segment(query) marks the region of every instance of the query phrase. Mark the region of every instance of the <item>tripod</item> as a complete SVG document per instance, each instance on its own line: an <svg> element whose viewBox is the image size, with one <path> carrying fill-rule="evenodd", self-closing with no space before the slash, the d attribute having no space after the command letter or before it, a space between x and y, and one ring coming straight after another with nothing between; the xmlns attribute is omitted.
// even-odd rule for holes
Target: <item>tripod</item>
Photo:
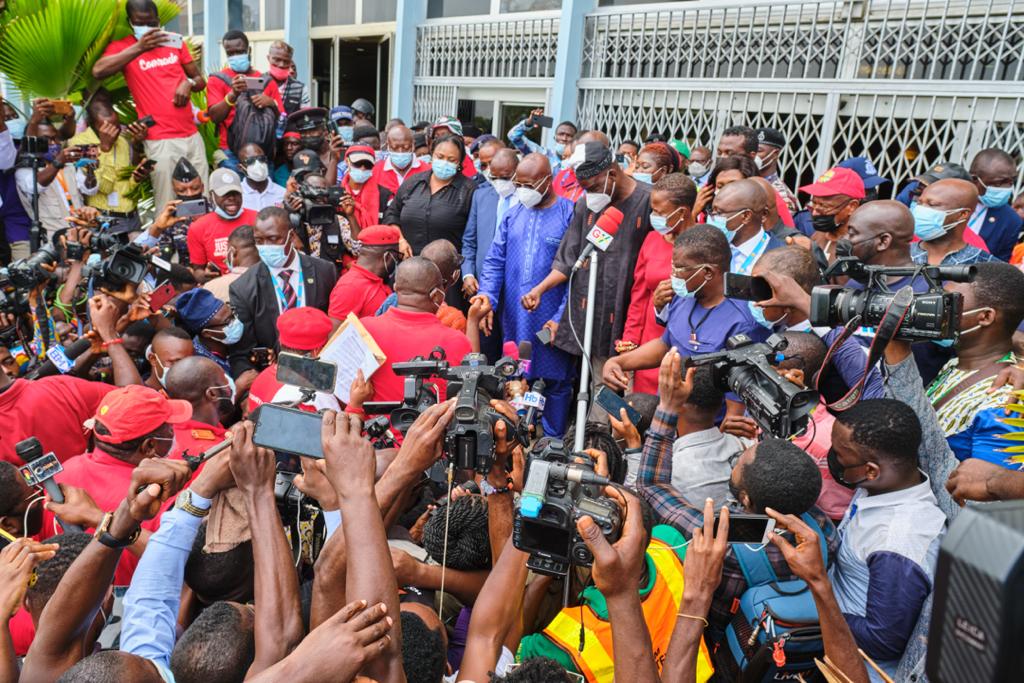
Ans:
<svg viewBox="0 0 1024 683"><path fill-rule="evenodd" d="M598 262L600 251L595 249L590 257L587 291L584 337L582 347L583 359L578 396L573 451L578 452L583 450L587 415L589 410L590 392L591 349L593 338L594 312L594 304L596 293Z"/></svg>

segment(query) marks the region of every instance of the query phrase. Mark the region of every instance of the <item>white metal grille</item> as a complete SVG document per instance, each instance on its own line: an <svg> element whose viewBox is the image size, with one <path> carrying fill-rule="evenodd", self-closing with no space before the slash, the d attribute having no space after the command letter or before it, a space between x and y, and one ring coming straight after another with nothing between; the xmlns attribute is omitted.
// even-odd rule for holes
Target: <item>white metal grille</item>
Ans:
<svg viewBox="0 0 1024 683"><path fill-rule="evenodd" d="M559 21L557 11L538 18L476 21L469 19L425 23L417 28L417 75L423 77L480 78L550 78L554 76Z"/></svg>
<svg viewBox="0 0 1024 683"><path fill-rule="evenodd" d="M450 116L455 115L457 108L456 95L457 89L455 85L416 85L414 89L413 114L414 121L432 121L440 116L446 115Z"/></svg>

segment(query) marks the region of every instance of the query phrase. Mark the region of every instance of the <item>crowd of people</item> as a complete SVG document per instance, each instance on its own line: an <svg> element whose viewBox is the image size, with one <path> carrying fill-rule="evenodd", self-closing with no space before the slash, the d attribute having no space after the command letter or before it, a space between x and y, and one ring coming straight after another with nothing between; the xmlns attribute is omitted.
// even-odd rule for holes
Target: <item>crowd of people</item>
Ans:
<svg viewBox="0 0 1024 683"><path fill-rule="evenodd" d="M813 672L815 656L850 680L923 681L939 544L964 505L1024 498L1020 457L1006 452L1024 353L1024 194L1014 196L1021 160L998 148L937 164L915 178L885 178L867 157L846 158L803 187L788 186L783 165L793 142L776 129L733 125L705 148L708 131L646 131L642 143L561 122L543 133L538 109L499 138L448 116L412 125L393 118L380 130L372 102L314 108L283 41L271 45L266 75L253 69L248 36L234 29L223 36L224 70L204 75L187 47L164 31L151 0L127 1L132 34L110 43L92 69L97 80L123 74L138 120L122 121L109 91L86 92L79 110L38 98L25 114L0 99L0 515L0 593L7 629L0 637L0 682L462 681L557 682L756 680L754 672ZM536 461L556 450L592 479L586 494L603 503L579 507L565 524L592 558L561 573L542 571L521 527ZM882 324L821 324L821 285L863 291L869 283L838 267L850 264L908 272L879 276L894 299L940 291L953 294L952 330L913 343ZM738 388L688 358L734 348L739 337L783 345L767 370L814 396L815 406L797 434L772 434ZM461 418L441 379L415 382L399 364L422 359L485 367L514 360L517 374L484 398L486 466L457 470L450 435ZM304 386L279 374L278 358L318 359L345 326L356 327L380 360L341 391ZM262 406L287 405L320 416L322 459L263 447L253 441ZM752 593L777 590L776 599L805 599L813 657L801 661L786 631L760 613L745 621ZM761 544L730 542L730 515L774 524ZM61 471L28 476L21 469L30 437ZM583 252L612 214L618 217L597 263ZM218 150L209 155L197 126L216 125ZM739 296L736 275L769 289L760 296ZM624 397L612 413L593 400L599 390ZM944 275L950 266L969 266L972 277ZM611 535L596 510L619 520ZM191 95L206 91L206 109L193 106ZM150 186L156 210L139 209ZM383 403L406 407L402 423Z"/></svg>

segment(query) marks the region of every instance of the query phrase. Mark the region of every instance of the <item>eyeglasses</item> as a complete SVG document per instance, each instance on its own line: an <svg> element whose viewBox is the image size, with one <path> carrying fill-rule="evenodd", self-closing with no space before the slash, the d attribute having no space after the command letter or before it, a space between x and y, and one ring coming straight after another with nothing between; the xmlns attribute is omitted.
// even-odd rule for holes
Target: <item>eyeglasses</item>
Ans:
<svg viewBox="0 0 1024 683"><path fill-rule="evenodd" d="M710 264L706 263L694 266L673 267L672 272L672 277L682 278L686 272L695 271L709 267L710 267Z"/></svg>

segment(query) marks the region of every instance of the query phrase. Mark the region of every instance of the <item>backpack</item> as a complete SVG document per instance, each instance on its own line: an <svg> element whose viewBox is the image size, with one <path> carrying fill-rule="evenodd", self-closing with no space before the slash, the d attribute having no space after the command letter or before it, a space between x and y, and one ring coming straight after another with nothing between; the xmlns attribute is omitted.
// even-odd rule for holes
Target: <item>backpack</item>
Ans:
<svg viewBox="0 0 1024 683"><path fill-rule="evenodd" d="M246 92L238 96L235 107L235 116L227 132L228 148L237 156L241 148L247 144L254 143L259 145L270 158L276 149L276 134L279 116L273 108L256 108L251 101L251 92ZM232 88L232 81L227 75L219 72L211 74ZM269 78L264 86L264 92L271 82Z"/></svg>
<svg viewBox="0 0 1024 683"><path fill-rule="evenodd" d="M803 580L780 581L765 552L753 550L742 544L733 544L732 548L748 585L747 589L739 599L718 654L726 670L739 671L738 679L747 682L796 681L800 675L807 682L823 680L813 659L824 659L824 647L816 607L808 586ZM827 565L827 547L821 528L811 515L806 513L800 516L817 534Z"/></svg>

